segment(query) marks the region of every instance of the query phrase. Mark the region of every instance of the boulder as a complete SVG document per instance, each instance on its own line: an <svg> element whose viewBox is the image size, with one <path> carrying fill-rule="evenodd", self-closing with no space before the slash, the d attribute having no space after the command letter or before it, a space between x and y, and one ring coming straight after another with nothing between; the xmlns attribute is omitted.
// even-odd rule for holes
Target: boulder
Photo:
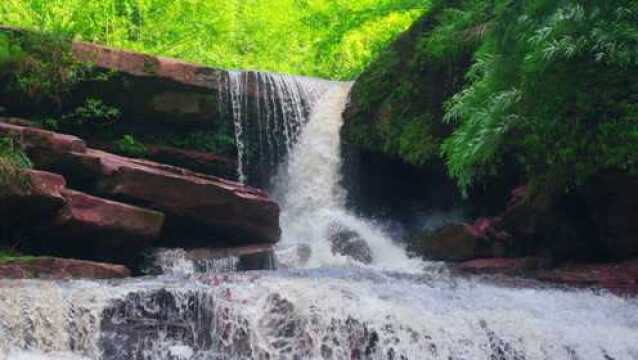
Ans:
<svg viewBox="0 0 638 360"><path fill-rule="evenodd" d="M453 223L445 226L435 233L426 233L417 238L411 246L412 250L425 257L432 260L453 261L464 261L484 257L504 256L506 252L505 244L501 241L489 238L480 233L474 226L462 223Z"/></svg>
<svg viewBox="0 0 638 360"><path fill-rule="evenodd" d="M330 230L329 239L331 243L331 249L333 253L351 258L364 264L370 264L373 260L372 252L366 240L361 237L359 233L345 228L339 225L333 225Z"/></svg>
<svg viewBox="0 0 638 360"><path fill-rule="evenodd" d="M38 258L32 258L18 259L0 263L0 278L11 279L23 279L32 278L52 280L75 279L98 279L121 278L127 277L131 275L130 271L124 266L111 264L50 257L42 257Z"/></svg>

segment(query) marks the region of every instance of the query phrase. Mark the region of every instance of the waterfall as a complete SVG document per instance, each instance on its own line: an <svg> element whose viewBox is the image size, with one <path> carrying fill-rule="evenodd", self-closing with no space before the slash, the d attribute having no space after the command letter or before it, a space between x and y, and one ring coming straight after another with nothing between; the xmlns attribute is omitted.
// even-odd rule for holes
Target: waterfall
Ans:
<svg viewBox="0 0 638 360"><path fill-rule="evenodd" d="M236 128L240 165L238 171L241 179L250 182L261 174L258 165L269 168L274 179L271 191L282 206L281 223L283 234L276 253L283 268L275 271L241 272L242 263L251 253L220 254L202 249L158 249L153 258L159 275L110 281L0 281L0 360L107 360L364 359L503 360L582 360L589 359L638 360L638 298L625 298L599 291L555 289L537 284L504 283L497 278L461 277L434 266L410 259L376 224L361 218L346 209L341 179L340 127L351 84L249 72L229 74L225 80L229 94L219 96L227 102ZM272 263L271 252L260 260Z"/></svg>
<svg viewBox="0 0 638 360"><path fill-rule="evenodd" d="M342 114L345 108L351 84L347 83L334 83L315 104L310 113L309 119L301 131L299 138L290 151L287 166L280 171L275 182L274 196L282 206L281 224L283 233L278 256L283 265L295 267L300 266L312 267L353 264L353 257L334 250L339 245L334 243L345 234L347 238L341 241L351 241L357 239L350 249L355 252L370 252L369 259L371 264L393 270L414 271L420 270L418 262L407 258L403 249L398 246L385 234L373 224L358 217L347 210L345 204L345 191L341 186L341 168L340 131L343 121Z"/></svg>
<svg viewBox="0 0 638 360"><path fill-rule="evenodd" d="M204 275L186 278L146 278L107 283L97 282L50 283L37 281L3 283L0 289L0 360L24 359L185 360L240 359L484 359L508 360L638 359L638 301L604 294L598 295L588 291L507 288L468 280L449 281L445 276L426 279L355 269L338 271L303 271L251 274Z"/></svg>
<svg viewBox="0 0 638 360"><path fill-rule="evenodd" d="M227 111L220 107L220 115L232 118L235 130L235 139L238 150L238 178L243 183L252 180L253 184L264 185L273 172L282 162L297 140L301 128L305 123L309 110L317 99L328 87L329 82L324 80L252 71L232 71L220 79L219 87L228 90L220 92L219 102L226 105Z"/></svg>

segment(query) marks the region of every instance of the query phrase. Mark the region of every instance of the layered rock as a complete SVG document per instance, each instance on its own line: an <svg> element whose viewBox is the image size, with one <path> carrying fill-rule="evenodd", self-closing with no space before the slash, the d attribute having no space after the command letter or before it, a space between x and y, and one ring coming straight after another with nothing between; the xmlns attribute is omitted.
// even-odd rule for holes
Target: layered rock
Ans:
<svg viewBox="0 0 638 360"><path fill-rule="evenodd" d="M148 146L146 155L148 159L162 163L182 167L193 171L216 176L228 179L233 179L237 178L237 161L232 159L201 151L187 150L164 146Z"/></svg>
<svg viewBox="0 0 638 360"><path fill-rule="evenodd" d="M161 233L162 240L166 243L177 243L182 246L202 245L211 246L265 243L273 243L279 240L279 208L264 192L232 181L146 160L128 158L89 148L80 138L42 130L0 123L0 134L12 136L22 143L36 167L63 175L71 188L116 201L106 200L67 190L62 196L69 205L63 223L86 226L104 232L114 234L121 230L145 239L158 237L161 215L166 214L166 225ZM123 219L109 221L110 214L117 214ZM154 211L145 210L135 206L143 207ZM128 203L136 206L125 205L120 202Z"/></svg>
<svg viewBox="0 0 638 360"><path fill-rule="evenodd" d="M124 266L104 263L47 257L32 258L13 260L0 263L0 278L11 279L19 279L34 278L52 280L81 279L98 279L121 278L127 277L131 275L130 271Z"/></svg>
<svg viewBox="0 0 638 360"><path fill-rule="evenodd" d="M135 256L148 247L159 238L164 222L164 214L154 211L92 196L79 192L67 189L62 192L67 204L55 219L53 225L47 235L47 244L42 244L49 250L67 256L112 261L123 263L131 263L135 260Z"/></svg>

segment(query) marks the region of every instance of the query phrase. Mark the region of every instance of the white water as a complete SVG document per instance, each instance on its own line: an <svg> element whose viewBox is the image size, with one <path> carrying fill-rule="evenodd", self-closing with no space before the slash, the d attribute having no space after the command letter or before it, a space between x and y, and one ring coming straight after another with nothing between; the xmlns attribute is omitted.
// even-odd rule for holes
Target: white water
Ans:
<svg viewBox="0 0 638 360"><path fill-rule="evenodd" d="M220 85L228 87L227 98L235 129L235 139L238 150L238 174L240 182L244 183L248 180L250 168L261 164L276 168L285 156L296 142L300 129L305 123L308 110L314 102L327 88L328 82L323 80L260 72L250 72L230 71L228 75L227 83Z"/></svg>
<svg viewBox="0 0 638 360"><path fill-rule="evenodd" d="M276 195L282 205L283 238L278 253L283 263L293 269L268 272L192 275L195 265L177 250L165 254L160 263L171 274L112 282L84 281L59 282L29 281L0 281L0 360L80 360L90 359L121 360L318 359L366 359L541 360L638 359L638 300L588 291L571 291L543 288L515 288L498 286L485 280L458 278L440 268L407 259L402 250L374 225L348 212L340 182L339 132L349 84L333 84L314 104L307 120L300 117L290 150L277 179ZM370 245L374 262L366 266L332 252L329 239L334 227L354 231ZM271 137L265 133L268 122L261 117L264 143ZM277 107L260 111L275 113Z"/></svg>
<svg viewBox="0 0 638 360"><path fill-rule="evenodd" d="M274 195L282 207L281 221L282 239L280 244L279 259L284 265L291 267L314 267L355 265L351 258L332 253L329 237L335 228L357 232L366 241L372 252L373 265L386 269L409 271L420 271L420 264L407 258L403 249L393 243L387 235L373 225L349 212L345 205L345 191L340 185L341 175L340 132L343 120L342 115L346 105L351 84L343 83L334 83L330 89L316 102L310 113L310 118L300 134L299 140L291 150L287 166L276 178ZM304 248L310 250L310 258L299 259L298 253Z"/></svg>

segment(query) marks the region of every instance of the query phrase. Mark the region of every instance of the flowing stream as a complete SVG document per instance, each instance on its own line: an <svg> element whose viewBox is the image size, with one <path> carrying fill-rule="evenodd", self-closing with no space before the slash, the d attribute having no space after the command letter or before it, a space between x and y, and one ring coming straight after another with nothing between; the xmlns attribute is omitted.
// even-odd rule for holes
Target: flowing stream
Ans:
<svg viewBox="0 0 638 360"><path fill-rule="evenodd" d="M127 359L211 360L216 359L443 359L447 360L502 359L638 359L638 300L587 290L563 290L537 286L522 288L501 285L478 278L462 278L449 274L443 265L409 259L392 238L373 223L348 212L344 204L344 190L341 186L339 132L350 85L253 73L231 73L229 87L241 159L260 160L254 153L274 151L276 141L288 150L267 159L276 169L270 190L282 207L282 240L277 249L279 271L232 272L238 260L231 258L197 264L190 262L185 251L177 249L160 251L157 260L165 275L113 281L0 281L0 359ZM239 161L243 181L250 178L251 161ZM356 246L335 251L338 241L352 241ZM246 100L247 88L256 88L257 100ZM286 139L274 139L286 133Z"/></svg>

